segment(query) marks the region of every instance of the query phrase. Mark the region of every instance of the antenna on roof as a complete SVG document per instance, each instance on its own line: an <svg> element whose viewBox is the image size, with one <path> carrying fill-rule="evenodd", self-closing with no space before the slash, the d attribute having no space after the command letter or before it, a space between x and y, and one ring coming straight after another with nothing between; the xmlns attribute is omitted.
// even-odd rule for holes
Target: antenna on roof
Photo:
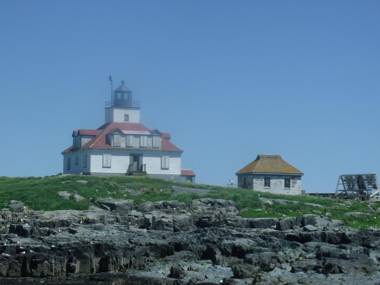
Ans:
<svg viewBox="0 0 380 285"><path fill-rule="evenodd" d="M113 93L113 79L111 74L109 77L110 85L110 89L111 93L110 91L111 95L111 104L113 104L112 100L113 102L113 95L112 97Z"/></svg>

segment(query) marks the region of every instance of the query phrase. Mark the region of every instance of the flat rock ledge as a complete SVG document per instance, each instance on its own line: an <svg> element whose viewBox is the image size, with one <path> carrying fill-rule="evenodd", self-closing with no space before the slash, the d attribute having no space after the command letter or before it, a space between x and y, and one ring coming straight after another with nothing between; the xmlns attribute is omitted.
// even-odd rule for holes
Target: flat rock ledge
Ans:
<svg viewBox="0 0 380 285"><path fill-rule="evenodd" d="M88 211L63 211L41 212L27 210L19 211L0 210L0 284L14 284L129 285L218 285L291 284L380 284L380 230L355 230L345 227L341 222L314 215L280 219L268 218L244 218L239 216L239 212L232 201L206 198L195 200L189 205L175 201L146 203L137 206L128 200L100 200Z"/></svg>

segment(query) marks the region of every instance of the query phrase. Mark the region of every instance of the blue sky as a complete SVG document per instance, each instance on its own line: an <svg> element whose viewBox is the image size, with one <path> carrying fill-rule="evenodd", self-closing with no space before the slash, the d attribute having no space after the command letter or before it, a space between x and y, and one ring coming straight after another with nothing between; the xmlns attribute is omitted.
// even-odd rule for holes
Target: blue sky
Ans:
<svg viewBox="0 0 380 285"><path fill-rule="evenodd" d="M0 175L23 176L56 174L61 171L62 160L61 151L71 143L71 131L76 128L96 128L103 123L104 113L103 106L109 95L108 75L112 74L116 82L124 79L142 105L143 122L149 127L171 132L174 142L184 149L183 165L196 170L199 182L225 184L234 177L234 173L261 153L277 153L305 172L304 183L307 191L334 191L339 173L374 172L380 174L379 96L380 88L380 1L117 1L22 1L14 0L0 3L0 42L1 154Z"/></svg>

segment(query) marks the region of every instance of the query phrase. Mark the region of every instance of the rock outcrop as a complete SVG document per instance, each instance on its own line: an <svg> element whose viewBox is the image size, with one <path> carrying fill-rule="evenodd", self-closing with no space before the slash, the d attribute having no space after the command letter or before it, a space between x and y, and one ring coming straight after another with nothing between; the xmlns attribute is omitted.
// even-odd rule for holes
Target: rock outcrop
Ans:
<svg viewBox="0 0 380 285"><path fill-rule="evenodd" d="M36 212L25 209L16 211L4 210L0 212L0 284L42 284L137 285L161 285L266 284L380 284L380 231L370 230L354 230L346 227L338 221L313 215L282 219L241 217L233 202L215 199L196 199L189 205L175 201L165 202L149 202L136 206L130 200L98 200L90 211L66 211Z"/></svg>

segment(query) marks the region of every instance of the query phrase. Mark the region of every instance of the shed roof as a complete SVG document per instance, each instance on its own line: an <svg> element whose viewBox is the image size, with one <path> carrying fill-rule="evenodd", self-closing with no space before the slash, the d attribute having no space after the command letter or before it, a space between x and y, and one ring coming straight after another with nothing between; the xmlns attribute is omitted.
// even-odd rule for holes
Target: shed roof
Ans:
<svg viewBox="0 0 380 285"><path fill-rule="evenodd" d="M194 177L196 176L195 172L193 170L189 169L182 169L181 172L181 176Z"/></svg>
<svg viewBox="0 0 380 285"><path fill-rule="evenodd" d="M287 162L279 155L258 155L256 159L238 171L236 175L243 174L258 174L291 175L298 175L302 176L303 174L302 172Z"/></svg>

